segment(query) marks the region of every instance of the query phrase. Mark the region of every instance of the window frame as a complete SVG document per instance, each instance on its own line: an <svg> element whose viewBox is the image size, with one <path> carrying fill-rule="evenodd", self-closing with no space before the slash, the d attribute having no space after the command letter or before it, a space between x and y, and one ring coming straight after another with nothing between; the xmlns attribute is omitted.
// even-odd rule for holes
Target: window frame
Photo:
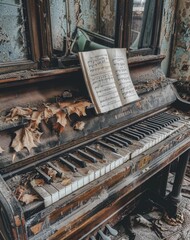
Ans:
<svg viewBox="0 0 190 240"><path fill-rule="evenodd" d="M29 36L28 44L29 58L30 59L22 61L10 62L0 64L0 74L5 73L16 71L35 69L49 70L59 68L59 61L58 57L53 54L53 48L52 41L50 7L50 0L23 0L25 8L24 11L26 15L26 26L27 36ZM163 0L156 0L156 9L154 19L155 24L153 36L152 41L150 48L144 48L136 50L129 50L130 35L131 31L132 12L133 4L133 0L116 0L117 2L116 12L115 35L115 41L114 47L123 47L127 49L128 57L140 55L154 55L159 53L159 44L160 30L162 14ZM102 40L108 41L102 36ZM63 66L65 68L69 68L69 62L67 67Z"/></svg>

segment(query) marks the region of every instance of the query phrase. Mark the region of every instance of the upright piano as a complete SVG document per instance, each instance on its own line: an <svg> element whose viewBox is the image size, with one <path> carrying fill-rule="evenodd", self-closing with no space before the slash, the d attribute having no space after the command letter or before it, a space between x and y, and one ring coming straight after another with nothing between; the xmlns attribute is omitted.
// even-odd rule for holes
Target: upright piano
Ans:
<svg viewBox="0 0 190 240"><path fill-rule="evenodd" d="M168 205L168 215L175 217L177 205L180 198L180 188L189 154L190 142L190 106L188 102L180 99L173 85L174 80L166 77L161 69L162 56L132 57L129 61L129 67L132 80L139 96L140 100L103 114L96 114L89 98L80 69L66 74L48 78L42 77L34 81L32 77L26 81L21 79L11 85L5 83L0 85L0 108L1 112L0 121L0 206L0 239L7 239L32 240L47 239L51 240L68 239L72 240L85 239L110 239L111 234L114 234L112 227L132 211L140 200L142 195L149 191L156 194L166 202L171 201ZM170 166L175 160L177 164L177 168L174 187L169 196L165 196L165 190ZM68 113L68 102L76 105L74 110L69 109L70 113L67 119L65 117ZM35 130L29 130L30 124L37 124ZM58 107L61 112L59 116Z"/></svg>

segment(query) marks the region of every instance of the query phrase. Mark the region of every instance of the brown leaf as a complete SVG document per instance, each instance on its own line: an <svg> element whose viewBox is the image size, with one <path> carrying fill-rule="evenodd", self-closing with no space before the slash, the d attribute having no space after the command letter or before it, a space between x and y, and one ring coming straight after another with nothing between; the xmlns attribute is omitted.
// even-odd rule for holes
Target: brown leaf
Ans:
<svg viewBox="0 0 190 240"><path fill-rule="evenodd" d="M63 186L67 186L67 185L71 184L71 179L69 178L64 179L61 183Z"/></svg>
<svg viewBox="0 0 190 240"><path fill-rule="evenodd" d="M66 114L65 112L61 111L60 111L56 113L57 120L57 124L58 122L61 126L65 127L67 123Z"/></svg>
<svg viewBox="0 0 190 240"><path fill-rule="evenodd" d="M42 134L38 131L34 129L29 128L31 127L25 127L27 128L23 128L16 131L16 136L13 141L11 146L13 147L16 152L18 152L22 150L24 148L28 148L26 149L30 152L32 148L37 147L36 143L40 143L40 138Z"/></svg>
<svg viewBox="0 0 190 240"><path fill-rule="evenodd" d="M8 121L13 121L18 119L18 118L23 116L27 118L30 118L32 114L33 110L29 108L16 107L11 109L9 114L7 116L5 120Z"/></svg>
<svg viewBox="0 0 190 240"><path fill-rule="evenodd" d="M20 200L20 199L25 193L27 191L25 187L21 185L20 185L16 188L15 193L15 195L18 200Z"/></svg>
<svg viewBox="0 0 190 240"><path fill-rule="evenodd" d="M63 109L71 105L72 104L74 103L71 102L62 102L58 103L61 109Z"/></svg>
<svg viewBox="0 0 190 240"><path fill-rule="evenodd" d="M75 129L73 130L78 130L82 131L84 129L85 123L82 121L78 121L80 122L76 122L73 127Z"/></svg>
<svg viewBox="0 0 190 240"><path fill-rule="evenodd" d="M43 112L35 111L32 113L30 127L34 129L37 129L38 128L40 123L41 123L42 119L42 116Z"/></svg>
<svg viewBox="0 0 190 240"><path fill-rule="evenodd" d="M19 200L27 205L27 204L31 203L35 200L39 199L38 196L31 194L26 193L26 194L23 195Z"/></svg>
<svg viewBox="0 0 190 240"><path fill-rule="evenodd" d="M55 123L53 126L54 130L60 134L60 133L64 132L65 127L64 127L60 124L59 123Z"/></svg>
<svg viewBox="0 0 190 240"><path fill-rule="evenodd" d="M44 120L47 122L49 118L53 117L53 115L55 115L59 110L60 112L60 108L56 106L58 105L52 104L50 105L46 104L45 107L43 114L44 114Z"/></svg>
<svg viewBox="0 0 190 240"><path fill-rule="evenodd" d="M19 216L20 215L16 215L15 217L14 215L15 224L17 227L21 226L21 220Z"/></svg>
<svg viewBox="0 0 190 240"><path fill-rule="evenodd" d="M44 179L33 179L30 183L32 187L39 186L43 186L45 183Z"/></svg>
<svg viewBox="0 0 190 240"><path fill-rule="evenodd" d="M43 222L41 222L31 227L30 229L34 235L38 234L41 230L42 228Z"/></svg>
<svg viewBox="0 0 190 240"><path fill-rule="evenodd" d="M4 151L4 150L1 146L0 148L0 153L1 155Z"/></svg>
<svg viewBox="0 0 190 240"><path fill-rule="evenodd" d="M70 105L67 107L68 115L71 115L73 113L77 114L79 117L84 116L86 116L86 112L85 110L87 106L88 108L91 104L90 102L84 101L79 101L81 102L74 103Z"/></svg>
<svg viewBox="0 0 190 240"><path fill-rule="evenodd" d="M53 169L50 167L45 166L47 167L44 169L44 171L47 175L53 179L55 179L57 174L57 171Z"/></svg>

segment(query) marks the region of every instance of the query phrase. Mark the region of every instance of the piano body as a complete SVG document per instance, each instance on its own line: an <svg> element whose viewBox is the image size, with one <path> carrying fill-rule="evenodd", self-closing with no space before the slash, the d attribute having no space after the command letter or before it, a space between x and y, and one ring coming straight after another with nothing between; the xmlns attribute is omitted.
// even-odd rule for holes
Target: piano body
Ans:
<svg viewBox="0 0 190 240"><path fill-rule="evenodd" d="M11 87L4 86L1 90L1 122L0 126L1 146L4 150L0 155L0 229L1 239L29 239L33 240L44 239L54 240L65 239L89 239L94 236L98 239L108 224L113 226L133 210L140 200L141 196L149 192L156 194L166 202L168 214L175 216L180 196L180 187L188 158L190 143L189 103L181 100L173 87L172 80L165 77L160 67L163 56L132 57L129 61L129 66L132 79L141 100L103 114L96 115L92 106L86 108L86 115L79 118L85 125L83 129L77 131L73 129L72 121L79 120L75 114L70 114L71 122L67 124L63 132L58 134L49 126L53 124L42 120L39 126L39 132L44 132L41 136L41 142L29 151L25 148L16 154L11 146L16 131L28 125L28 119L24 117L12 122L4 121L11 108L18 107L37 109L49 103L67 102L70 98L79 101L83 99L89 99L80 69L76 71L44 81L43 77L37 82L28 81L23 84L18 83ZM167 179L170 165L177 160L177 170L173 190L166 199L165 193ZM35 196L33 201L27 198L31 193ZM51 170L52 176L47 170Z"/></svg>

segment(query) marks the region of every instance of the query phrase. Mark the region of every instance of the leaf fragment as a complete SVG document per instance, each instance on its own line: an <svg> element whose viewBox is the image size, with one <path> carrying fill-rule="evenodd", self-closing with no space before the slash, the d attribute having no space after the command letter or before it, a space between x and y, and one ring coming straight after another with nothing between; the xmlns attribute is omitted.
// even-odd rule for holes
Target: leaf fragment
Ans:
<svg viewBox="0 0 190 240"><path fill-rule="evenodd" d="M26 127L21 129L20 129L15 132L16 134L15 138L13 140L11 147L13 147L16 152L20 152L21 150L25 148L30 152L32 148L37 147L36 143L40 143L40 138L42 134L42 133L34 129L29 128L31 127Z"/></svg>
<svg viewBox="0 0 190 240"><path fill-rule="evenodd" d="M70 178L66 178L60 183L64 186L68 186L67 185L71 184L71 179Z"/></svg>
<svg viewBox="0 0 190 240"><path fill-rule="evenodd" d="M79 121L75 123L73 127L74 130L77 130L82 131L84 129L85 123L83 121Z"/></svg>
<svg viewBox="0 0 190 240"><path fill-rule="evenodd" d="M30 183L32 187L41 186L43 186L45 183L44 179L33 179Z"/></svg>
<svg viewBox="0 0 190 240"><path fill-rule="evenodd" d="M33 110L30 108L14 107L16 108L13 108L11 109L9 114L6 117L5 121L9 122L10 121L14 121L19 119L19 117L23 117L30 118L32 114Z"/></svg>
<svg viewBox="0 0 190 240"><path fill-rule="evenodd" d="M86 101L79 101L81 102L77 102L72 104L67 107L68 115L70 115L74 113L76 114L80 117L82 116L86 116L86 107L88 107L92 104L90 102Z"/></svg>
<svg viewBox="0 0 190 240"><path fill-rule="evenodd" d="M38 196L31 194L26 193L26 194L23 195L19 200L27 205L27 204L31 203L35 200L38 200L39 199Z"/></svg>

